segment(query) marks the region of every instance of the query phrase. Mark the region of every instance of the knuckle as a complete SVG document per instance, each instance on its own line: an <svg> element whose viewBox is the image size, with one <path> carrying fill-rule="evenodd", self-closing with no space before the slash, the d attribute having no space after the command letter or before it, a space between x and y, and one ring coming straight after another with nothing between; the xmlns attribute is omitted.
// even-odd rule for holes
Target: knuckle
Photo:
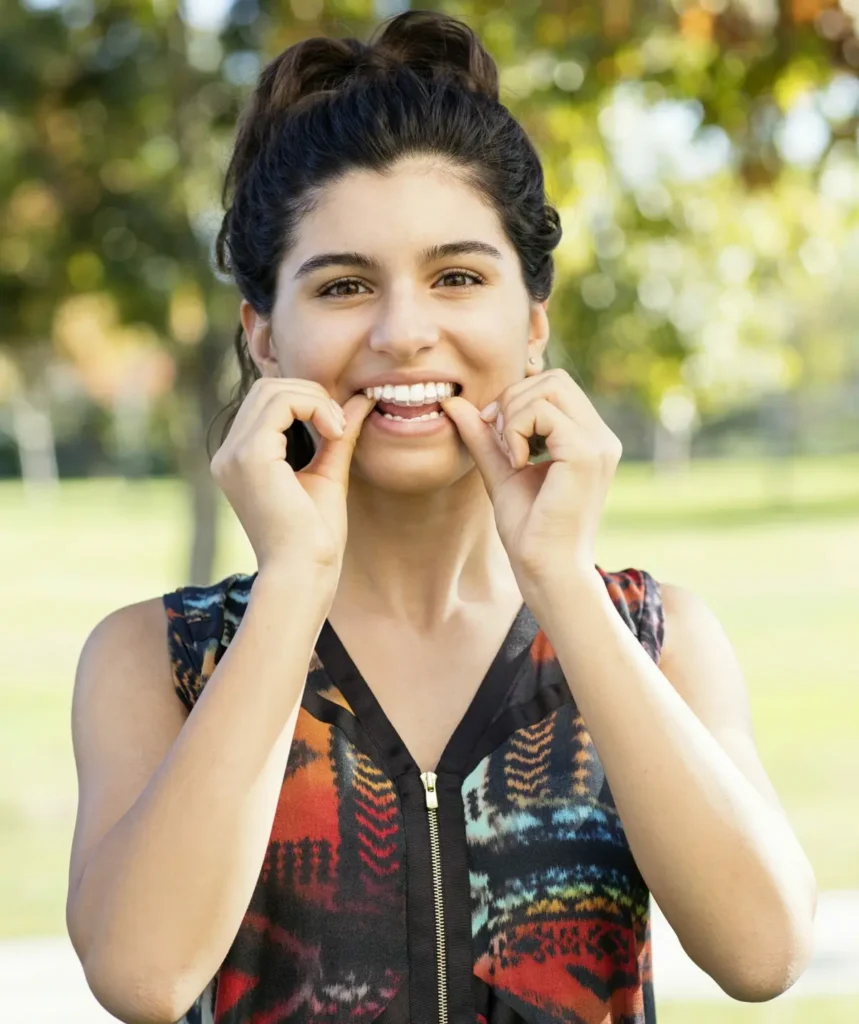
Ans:
<svg viewBox="0 0 859 1024"><path fill-rule="evenodd" d="M243 469L251 465L254 461L254 454L249 445L245 445L233 453L232 462Z"/></svg>
<svg viewBox="0 0 859 1024"><path fill-rule="evenodd" d="M605 443L604 450L607 457L615 461L618 461L622 455L623 449L621 441L614 435Z"/></svg>

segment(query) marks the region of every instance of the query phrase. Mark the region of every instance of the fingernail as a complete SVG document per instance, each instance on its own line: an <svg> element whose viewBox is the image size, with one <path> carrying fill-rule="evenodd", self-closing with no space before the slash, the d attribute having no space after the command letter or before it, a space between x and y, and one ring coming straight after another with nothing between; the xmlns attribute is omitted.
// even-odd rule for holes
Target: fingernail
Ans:
<svg viewBox="0 0 859 1024"><path fill-rule="evenodd" d="M503 430L504 420L503 413L499 412L495 423L496 429L500 434Z"/></svg>
<svg viewBox="0 0 859 1024"><path fill-rule="evenodd" d="M485 421L491 420L497 412L498 408L498 401L494 401L480 411L480 417Z"/></svg>

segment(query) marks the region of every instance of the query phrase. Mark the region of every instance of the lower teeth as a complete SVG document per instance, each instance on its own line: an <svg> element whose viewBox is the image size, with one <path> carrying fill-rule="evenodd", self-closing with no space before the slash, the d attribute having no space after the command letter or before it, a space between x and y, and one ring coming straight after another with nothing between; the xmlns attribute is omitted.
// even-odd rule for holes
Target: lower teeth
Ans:
<svg viewBox="0 0 859 1024"><path fill-rule="evenodd" d="M403 417L383 412L379 414L390 420L405 422L412 422L428 420L439 418L445 415L444 410L434 410L433 412L416 417Z"/></svg>

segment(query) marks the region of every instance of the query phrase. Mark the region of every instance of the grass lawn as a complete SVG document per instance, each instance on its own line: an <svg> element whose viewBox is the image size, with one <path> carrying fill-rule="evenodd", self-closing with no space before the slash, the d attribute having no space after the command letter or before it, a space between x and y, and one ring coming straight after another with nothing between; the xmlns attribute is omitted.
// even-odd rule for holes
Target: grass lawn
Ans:
<svg viewBox="0 0 859 1024"><path fill-rule="evenodd" d="M605 510L596 559L604 569L644 567L659 579L688 586L702 595L719 615L745 669L760 755L803 845L813 861L821 888L859 888L859 816L852 812L859 769L859 665L855 630L859 607L859 456L794 460L781 466L750 461L696 463L688 474L654 477L650 465L621 463ZM64 481L54 496L28 498L19 482L0 481L0 558L6 584L0 591L0 615L5 626L4 665L0 680L0 938L63 933L68 859L78 795L68 719L75 668L84 639L99 619L118 606L165 592L186 582L185 558L190 529L184 491L178 481ZM787 1022L814 1020L816 1024L859 1018L859 1007L843 998L830 1016L824 999L812 1014L804 1000L731 1007L730 1021ZM222 503L224 532L215 577L255 569L254 554L226 501ZM726 1021L724 1006L683 1008L666 1006L660 1021Z"/></svg>
<svg viewBox="0 0 859 1024"><path fill-rule="evenodd" d="M841 996L835 997L808 999L792 999L784 997L765 1003L672 1003L658 1004L658 1024L845 1024L859 1019L859 997Z"/></svg>

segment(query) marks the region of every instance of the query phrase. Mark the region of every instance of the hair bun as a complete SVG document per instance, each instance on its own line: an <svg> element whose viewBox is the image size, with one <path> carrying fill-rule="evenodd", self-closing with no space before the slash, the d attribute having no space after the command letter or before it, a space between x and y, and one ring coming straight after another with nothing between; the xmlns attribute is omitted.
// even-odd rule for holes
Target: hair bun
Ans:
<svg viewBox="0 0 859 1024"><path fill-rule="evenodd" d="M374 39L371 44L375 51L390 57L398 63L433 81L450 78L472 91L484 94L497 101L499 97L499 78L496 63L470 27L458 20L441 13L422 10L412 10L400 14L381 26L382 32L378 40Z"/></svg>
<svg viewBox="0 0 859 1024"><path fill-rule="evenodd" d="M454 81L470 91L499 100L499 77L495 62L470 27L448 15L424 10L409 10L381 23L369 43L350 38L312 37L291 46L264 67L249 102L240 118L233 165L225 182L224 197L232 181L245 177L256 154L262 150L282 117L314 103L322 94L340 89L356 81L367 81L404 67L431 82Z"/></svg>
<svg viewBox="0 0 859 1024"><path fill-rule="evenodd" d="M292 111L303 99L346 86L353 82L375 78L404 67L431 81L454 80L469 90L485 94L496 100L499 96L499 78L495 62L469 27L456 19L436 12L417 10L405 12L380 25L368 44L353 38L312 37L295 44L266 66L261 73L255 95L257 115L272 116Z"/></svg>

